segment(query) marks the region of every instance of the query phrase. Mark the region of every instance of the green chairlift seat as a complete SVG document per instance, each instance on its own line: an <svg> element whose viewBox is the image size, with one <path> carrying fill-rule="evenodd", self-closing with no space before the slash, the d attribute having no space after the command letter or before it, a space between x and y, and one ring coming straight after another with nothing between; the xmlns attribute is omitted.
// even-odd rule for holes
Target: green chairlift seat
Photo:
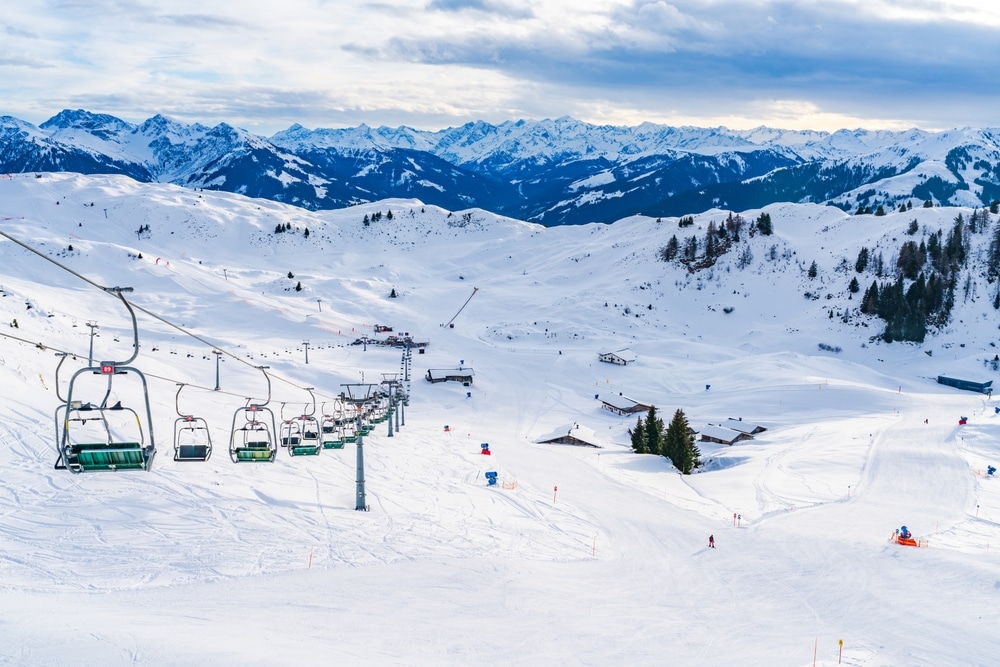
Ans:
<svg viewBox="0 0 1000 667"><path fill-rule="evenodd" d="M275 451L271 446L270 442L265 441L261 442L248 442L244 445L233 448L236 462L272 462L275 457Z"/></svg>
<svg viewBox="0 0 1000 667"><path fill-rule="evenodd" d="M148 470L154 454L152 447L143 447L139 442L126 442L124 443L91 443L70 445L64 455L66 466L74 472L129 470Z"/></svg>

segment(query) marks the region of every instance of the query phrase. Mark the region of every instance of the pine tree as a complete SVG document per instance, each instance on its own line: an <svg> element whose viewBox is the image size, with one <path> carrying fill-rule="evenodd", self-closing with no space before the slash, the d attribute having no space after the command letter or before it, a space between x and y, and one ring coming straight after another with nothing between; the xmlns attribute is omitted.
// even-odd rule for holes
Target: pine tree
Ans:
<svg viewBox="0 0 1000 667"><path fill-rule="evenodd" d="M885 216L886 212L882 204L879 204L876 209L874 215L877 216Z"/></svg>
<svg viewBox="0 0 1000 667"><path fill-rule="evenodd" d="M719 255L716 226L713 220L710 222L706 231L704 250L705 257L710 260L715 258Z"/></svg>
<svg viewBox="0 0 1000 667"><path fill-rule="evenodd" d="M673 260L677 257L679 250L679 243L676 235L673 235L664 247L660 251L660 259L666 262L669 262Z"/></svg>
<svg viewBox="0 0 1000 667"><path fill-rule="evenodd" d="M852 278L849 284L848 289L851 294L857 293L860 289L860 287L856 277L852 277Z"/></svg>
<svg viewBox="0 0 1000 667"><path fill-rule="evenodd" d="M861 312L868 315L876 314L878 309L879 293L877 282L873 281L872 285L867 289L862 299Z"/></svg>
<svg viewBox="0 0 1000 667"><path fill-rule="evenodd" d="M755 224L761 235L768 236L772 234L773 230L770 214L762 212L757 219Z"/></svg>
<svg viewBox="0 0 1000 667"><path fill-rule="evenodd" d="M303 287L302 288L301 282L297 282L297 283L295 287L295 291L299 292L302 291Z"/></svg>
<svg viewBox="0 0 1000 667"><path fill-rule="evenodd" d="M684 244L683 253L684 259L693 262L697 255L698 245L697 238L693 236L687 238Z"/></svg>
<svg viewBox="0 0 1000 667"><path fill-rule="evenodd" d="M868 265L869 261L869 251L866 247L862 247L858 255L855 265L855 269L858 274L864 272Z"/></svg>
<svg viewBox="0 0 1000 667"><path fill-rule="evenodd" d="M636 425L634 429L629 429L629 433L631 438L631 444L633 451L640 454L647 453L646 447L647 445L646 440L645 425L642 416L638 416Z"/></svg>
<svg viewBox="0 0 1000 667"><path fill-rule="evenodd" d="M813 278L817 277L818 273L818 269L817 265L815 261L813 261L810 266L808 270L807 274L809 278Z"/></svg>
<svg viewBox="0 0 1000 667"><path fill-rule="evenodd" d="M987 278L991 283L1000 276L1000 222L996 227L990 244L987 262Z"/></svg>
<svg viewBox="0 0 1000 667"><path fill-rule="evenodd" d="M664 428L664 422L657 416L655 406L650 406L645 423L646 449L647 453L658 455L662 453L663 448Z"/></svg>
<svg viewBox="0 0 1000 667"><path fill-rule="evenodd" d="M676 468L683 474L689 474L700 465L700 452L696 444L694 436L690 431L686 417L682 409L677 409L664 435L664 455L668 457Z"/></svg>
<svg viewBox="0 0 1000 667"><path fill-rule="evenodd" d="M905 277L910 280L915 280L918 274L922 268L926 258L925 251L922 251L915 241L909 240L904 243L901 247L897 261L897 266L902 272Z"/></svg>

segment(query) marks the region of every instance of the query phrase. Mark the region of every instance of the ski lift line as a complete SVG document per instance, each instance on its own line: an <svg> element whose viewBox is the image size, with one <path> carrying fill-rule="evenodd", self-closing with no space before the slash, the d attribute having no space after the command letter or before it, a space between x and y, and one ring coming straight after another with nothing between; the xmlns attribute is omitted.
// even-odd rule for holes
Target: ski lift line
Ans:
<svg viewBox="0 0 1000 667"><path fill-rule="evenodd" d="M137 304L130 303L121 293L134 291L129 287L107 287L99 284L79 273L5 232L0 229L0 236L5 238L62 269L103 292L120 298L129 309L133 308L143 313L225 355L236 361L254 369L259 368L237 355L228 351L198 335ZM282 381L298 389L305 390L305 387L277 375L271 375L274 379ZM24 341L30 344L36 344L31 341ZM137 355L138 347L133 352ZM131 363L134 358L125 363Z"/></svg>
<svg viewBox="0 0 1000 667"><path fill-rule="evenodd" d="M107 292L108 288L97 283L64 265L25 243L5 232L0 229L0 235L32 253L37 255L91 285L103 291Z"/></svg>
<svg viewBox="0 0 1000 667"><path fill-rule="evenodd" d="M478 291L478 287L474 287L472 293L455 314L449 321L442 325L444 327L448 327L460 314L468 304Z"/></svg>
<svg viewBox="0 0 1000 667"><path fill-rule="evenodd" d="M79 273L5 232L0 229L0 235L36 255L55 265L94 287L106 293L116 295L124 301L128 307L129 303L121 293L125 291L131 292L132 288L107 287L99 284ZM239 362L257 368L234 354L222 349L201 337L136 304L130 304L134 308L214 349L218 349L224 354Z"/></svg>
<svg viewBox="0 0 1000 667"><path fill-rule="evenodd" d="M0 336L31 345L43 351L50 350L60 354L64 354L72 356L82 356L53 347L41 341L33 341L6 333L0 332Z"/></svg>
<svg viewBox="0 0 1000 667"><path fill-rule="evenodd" d="M176 379L147 372L145 375L149 378L158 380L176 385L181 385L209 392L216 395L222 395L237 398L246 401L252 401L254 397L249 397L244 394L239 394L224 390L219 390L189 382L180 381ZM283 405L296 403L304 405L305 401L299 400L297 401L276 401ZM329 398L330 402L339 400L339 396L331 396L320 394L321 397ZM303 388L311 393L315 393L315 388ZM268 377L274 377L269 372ZM255 367L258 371L261 367Z"/></svg>

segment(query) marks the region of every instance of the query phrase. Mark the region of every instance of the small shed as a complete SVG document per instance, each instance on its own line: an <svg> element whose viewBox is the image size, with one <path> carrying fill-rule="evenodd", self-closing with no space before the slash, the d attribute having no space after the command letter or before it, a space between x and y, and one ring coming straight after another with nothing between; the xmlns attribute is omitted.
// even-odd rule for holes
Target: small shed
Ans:
<svg viewBox="0 0 1000 667"><path fill-rule="evenodd" d="M473 381L474 373L473 369L460 367L451 369L428 369L426 376L427 380L433 383L452 381L460 382L464 385L471 385Z"/></svg>
<svg viewBox="0 0 1000 667"><path fill-rule="evenodd" d="M648 412L652 406L635 400L625 396L621 393L601 399L602 408L621 415L640 413Z"/></svg>
<svg viewBox="0 0 1000 667"><path fill-rule="evenodd" d="M603 362L610 363L623 366L636 361L636 356L629 348L623 348L622 350L599 352L599 360Z"/></svg>
<svg viewBox="0 0 1000 667"><path fill-rule="evenodd" d="M973 391L979 393L988 394L992 394L992 380L985 382L977 382L943 376L937 376L938 383L964 390Z"/></svg>
<svg viewBox="0 0 1000 667"><path fill-rule="evenodd" d="M742 418L735 419L733 418L729 418L720 425L727 428L751 435L751 436L766 431L766 427L748 422L743 421Z"/></svg>
<svg viewBox="0 0 1000 667"><path fill-rule="evenodd" d="M700 432L700 440L703 442L711 442L720 444L731 445L739 441L753 439L750 434L745 433L721 426L713 425L706 425Z"/></svg>
<svg viewBox="0 0 1000 667"><path fill-rule="evenodd" d="M599 438L593 430L575 422L569 425L558 428L550 434L538 438L535 442L539 444L564 444L578 446L584 446L596 448L602 448L606 444Z"/></svg>

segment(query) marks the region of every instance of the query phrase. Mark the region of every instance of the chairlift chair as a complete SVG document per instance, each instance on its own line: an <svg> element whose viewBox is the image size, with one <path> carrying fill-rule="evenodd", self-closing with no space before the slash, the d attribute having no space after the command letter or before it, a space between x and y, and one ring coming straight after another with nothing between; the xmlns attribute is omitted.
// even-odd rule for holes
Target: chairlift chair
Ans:
<svg viewBox="0 0 1000 667"><path fill-rule="evenodd" d="M234 463L249 462L273 462L276 455L274 416L272 411L263 405L259 404L250 404L234 412L232 434L230 444L230 456ZM242 424L236 425L242 415L243 419Z"/></svg>
<svg viewBox="0 0 1000 667"><path fill-rule="evenodd" d="M302 415L294 421L298 422L301 436L297 445L288 445L288 452L291 456L318 455L324 447L320 437L320 425L317 419L311 415Z"/></svg>
<svg viewBox="0 0 1000 667"><path fill-rule="evenodd" d="M288 419L282 421L281 430L280 443L282 447L295 446L301 445L302 435L299 419Z"/></svg>
<svg viewBox="0 0 1000 667"><path fill-rule="evenodd" d="M180 384L175 399L175 405L178 416L174 424L174 461L207 461L212 453L212 445L210 432L206 420L200 417L183 413L179 408L179 396L185 384Z"/></svg>
<svg viewBox="0 0 1000 667"><path fill-rule="evenodd" d="M268 406L271 392L270 379L263 365L257 368L262 371L267 382L267 399L261 403L254 403L248 398L248 404L234 411L229 450L230 456L234 463L247 462L273 462L277 452L277 429L273 411Z"/></svg>
<svg viewBox="0 0 1000 667"><path fill-rule="evenodd" d="M105 361L76 370L69 381L65 401L55 409L55 420L58 457L54 469L67 469L76 474L93 471L149 470L156 452L153 434L151 409L146 379L140 370L130 365L138 355L138 329L134 311L122 294L132 288L103 288L120 299L130 316L133 332L132 355L125 361ZM146 423L145 428L139 412L119 400L109 405L113 394L120 390L122 384L114 379L130 374L137 379L141 394L142 412ZM100 400L80 400L77 395L95 390L84 380L99 375L107 379ZM56 396L62 401L58 376L67 355L63 355L56 369ZM137 383L132 382L131 393L135 393Z"/></svg>
<svg viewBox="0 0 1000 667"><path fill-rule="evenodd" d="M356 443L358 435L357 433L355 420L351 419L345 419L341 425L341 439L342 443Z"/></svg>
<svg viewBox="0 0 1000 667"><path fill-rule="evenodd" d="M343 449L344 443L338 432L337 421L332 415L324 415L321 425L322 440L322 444L325 449Z"/></svg>
<svg viewBox="0 0 1000 667"><path fill-rule="evenodd" d="M286 447L290 456L308 456L317 455L322 452L323 446L320 436L320 424L314 415L316 411L316 403L312 388L306 388L310 395L311 399L301 414L286 420L284 416L284 404L282 404L282 445Z"/></svg>
<svg viewBox="0 0 1000 667"><path fill-rule="evenodd" d="M340 409L334 408L333 412L327 412L326 407L326 402L322 406L322 418L320 422L320 430L323 449L342 449L344 444L339 432L339 424L338 413L342 415L342 406Z"/></svg>

